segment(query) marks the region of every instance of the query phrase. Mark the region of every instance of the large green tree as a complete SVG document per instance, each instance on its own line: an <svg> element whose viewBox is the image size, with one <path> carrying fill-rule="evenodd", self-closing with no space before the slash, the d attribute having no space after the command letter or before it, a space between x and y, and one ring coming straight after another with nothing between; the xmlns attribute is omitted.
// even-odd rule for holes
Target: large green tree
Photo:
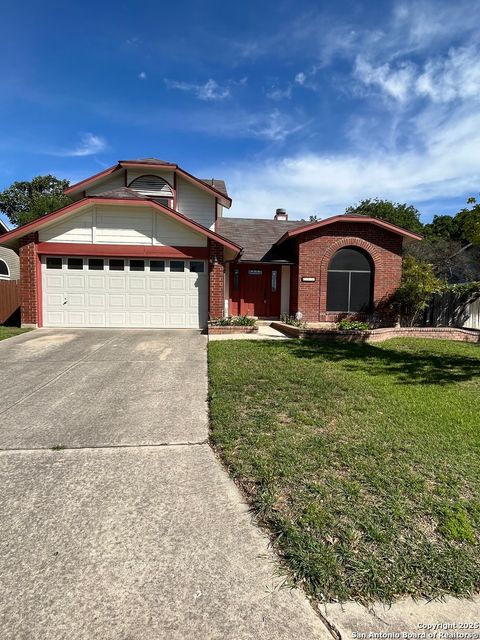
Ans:
<svg viewBox="0 0 480 640"><path fill-rule="evenodd" d="M34 177L31 181L17 181L0 193L0 210L6 214L12 224L16 226L22 225L45 215L70 203L71 199L63 193L69 185L69 181L59 179L52 175Z"/></svg>
<svg viewBox="0 0 480 640"><path fill-rule="evenodd" d="M370 198L362 200L358 205L347 207L345 213L350 214L373 216L391 223L416 233L421 233L423 226L420 220L420 215L418 210L412 205L397 203L387 200L376 198L373 199Z"/></svg>

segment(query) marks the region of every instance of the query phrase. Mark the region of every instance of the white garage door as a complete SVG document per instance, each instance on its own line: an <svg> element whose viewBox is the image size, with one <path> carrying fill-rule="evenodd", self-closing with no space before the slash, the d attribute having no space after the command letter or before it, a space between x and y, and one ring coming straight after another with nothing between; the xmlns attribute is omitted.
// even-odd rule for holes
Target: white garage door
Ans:
<svg viewBox="0 0 480 640"><path fill-rule="evenodd" d="M203 328L207 323L208 290L207 285L207 263L200 260L182 260L111 258L49 257L43 256L42 261L43 305L43 324L48 327L116 327Z"/></svg>

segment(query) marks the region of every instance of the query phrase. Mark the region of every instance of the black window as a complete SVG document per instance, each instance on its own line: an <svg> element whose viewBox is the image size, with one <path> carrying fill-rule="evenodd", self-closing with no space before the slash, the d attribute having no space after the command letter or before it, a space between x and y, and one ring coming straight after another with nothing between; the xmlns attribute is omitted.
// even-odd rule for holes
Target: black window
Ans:
<svg viewBox="0 0 480 640"><path fill-rule="evenodd" d="M184 270L184 261L176 261L172 260L171 262L170 260L170 271L173 272L183 272Z"/></svg>
<svg viewBox="0 0 480 640"><path fill-rule="evenodd" d="M134 259L136 260L130 260L130 271L136 271L134 272L144 271L145 267L145 263L144 260L140 260Z"/></svg>
<svg viewBox="0 0 480 640"><path fill-rule="evenodd" d="M338 312L350 312L369 311L371 307L372 279L373 272L370 260L366 253L358 249L349 247L339 250L331 259L328 270L327 289L327 311Z"/></svg>
<svg viewBox="0 0 480 640"><path fill-rule="evenodd" d="M62 258L58 257L47 257L46 260L46 268L49 269L62 269Z"/></svg>
<svg viewBox="0 0 480 640"><path fill-rule="evenodd" d="M83 259L81 258L68 258L67 263L67 268L70 270L83 270Z"/></svg>
<svg viewBox="0 0 480 640"><path fill-rule="evenodd" d="M0 260L0 276L9 276L9 270L7 265L5 261L4 260Z"/></svg>
<svg viewBox="0 0 480 640"><path fill-rule="evenodd" d="M233 289L234 291L238 291L239 289L239 269L235 269L233 273Z"/></svg>
<svg viewBox="0 0 480 640"><path fill-rule="evenodd" d="M277 290L277 270L272 270L271 277L271 289L274 294Z"/></svg>
<svg viewBox="0 0 480 640"><path fill-rule="evenodd" d="M88 269L91 270L103 270L104 268L104 260L99 258L90 258L88 261Z"/></svg>
<svg viewBox="0 0 480 640"><path fill-rule="evenodd" d="M163 260L150 260L150 271L153 272L161 272L165 271L165 261Z"/></svg>
<svg viewBox="0 0 480 640"><path fill-rule="evenodd" d="M190 272L201 273L205 272L204 271L204 262L202 261L191 261L190 264Z"/></svg>
<svg viewBox="0 0 480 640"><path fill-rule="evenodd" d="M109 262L109 270L112 271L124 271L125 265L124 260L122 259L110 259Z"/></svg>

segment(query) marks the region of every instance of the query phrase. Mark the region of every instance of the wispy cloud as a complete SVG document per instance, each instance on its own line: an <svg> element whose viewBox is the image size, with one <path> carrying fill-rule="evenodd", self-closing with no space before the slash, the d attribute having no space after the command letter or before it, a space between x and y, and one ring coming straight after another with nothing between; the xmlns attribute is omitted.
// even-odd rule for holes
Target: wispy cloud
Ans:
<svg viewBox="0 0 480 640"><path fill-rule="evenodd" d="M73 148L64 150L51 152L51 155L55 155L65 157L81 157L90 156L105 150L107 146L105 139L103 137L90 133L86 133L81 136L79 144Z"/></svg>
<svg viewBox="0 0 480 640"><path fill-rule="evenodd" d="M203 84L191 83L180 81L165 79L166 86L170 89L178 90L191 93L197 98L204 101L220 101L230 97L230 88L227 86L221 86L213 79L209 79Z"/></svg>
<svg viewBox="0 0 480 640"><path fill-rule="evenodd" d="M460 107L453 113L433 105L409 122L418 145L414 148L396 149L381 149L372 142L371 147L339 153L300 153L266 160L253 166L240 164L233 168L228 180L234 203L231 215L266 217L278 206L285 206L295 218L307 217L311 214L330 215L343 212L345 207L366 197L384 197L399 201L420 203L478 193L480 174L478 163L478 149L480 145L480 111Z"/></svg>
<svg viewBox="0 0 480 640"><path fill-rule="evenodd" d="M147 77L147 75L145 71L141 71L138 75L138 79L143 80L145 80Z"/></svg>
<svg viewBox="0 0 480 640"><path fill-rule="evenodd" d="M480 49L474 45L450 49L447 55L427 59L421 67L408 60L383 64L376 66L361 56L357 57L354 73L356 78L367 87L375 87L390 97L402 102L419 98L427 98L437 103L445 103L460 99L475 99L480 98Z"/></svg>

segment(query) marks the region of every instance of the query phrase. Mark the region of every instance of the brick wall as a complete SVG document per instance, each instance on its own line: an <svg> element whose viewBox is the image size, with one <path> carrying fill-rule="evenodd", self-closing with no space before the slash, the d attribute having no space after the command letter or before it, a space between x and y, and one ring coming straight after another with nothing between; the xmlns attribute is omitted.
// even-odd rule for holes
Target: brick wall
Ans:
<svg viewBox="0 0 480 640"><path fill-rule="evenodd" d="M22 326L26 326L30 325L37 326L39 321L38 318L39 311L38 306L36 266L37 261L37 257L35 249L36 237L33 233L20 238L20 247L19 251L20 263L20 289L21 311L21 322Z"/></svg>
<svg viewBox="0 0 480 640"><path fill-rule="evenodd" d="M209 298L208 303L209 319L215 319L223 317L224 313L224 246L210 239L208 241L209 265Z"/></svg>
<svg viewBox="0 0 480 640"><path fill-rule="evenodd" d="M301 236L298 241L298 276L295 283L298 288L297 310L291 306L291 314L299 310L303 313L304 319L309 322L336 321L347 314L328 314L326 309L328 264L336 251L347 246L355 246L363 249L369 254L374 264L373 312L379 313L400 284L402 263L401 253L402 245L402 237L387 230L372 224L339 222L329 226L313 230ZM315 277L315 282L302 282L302 277Z"/></svg>

